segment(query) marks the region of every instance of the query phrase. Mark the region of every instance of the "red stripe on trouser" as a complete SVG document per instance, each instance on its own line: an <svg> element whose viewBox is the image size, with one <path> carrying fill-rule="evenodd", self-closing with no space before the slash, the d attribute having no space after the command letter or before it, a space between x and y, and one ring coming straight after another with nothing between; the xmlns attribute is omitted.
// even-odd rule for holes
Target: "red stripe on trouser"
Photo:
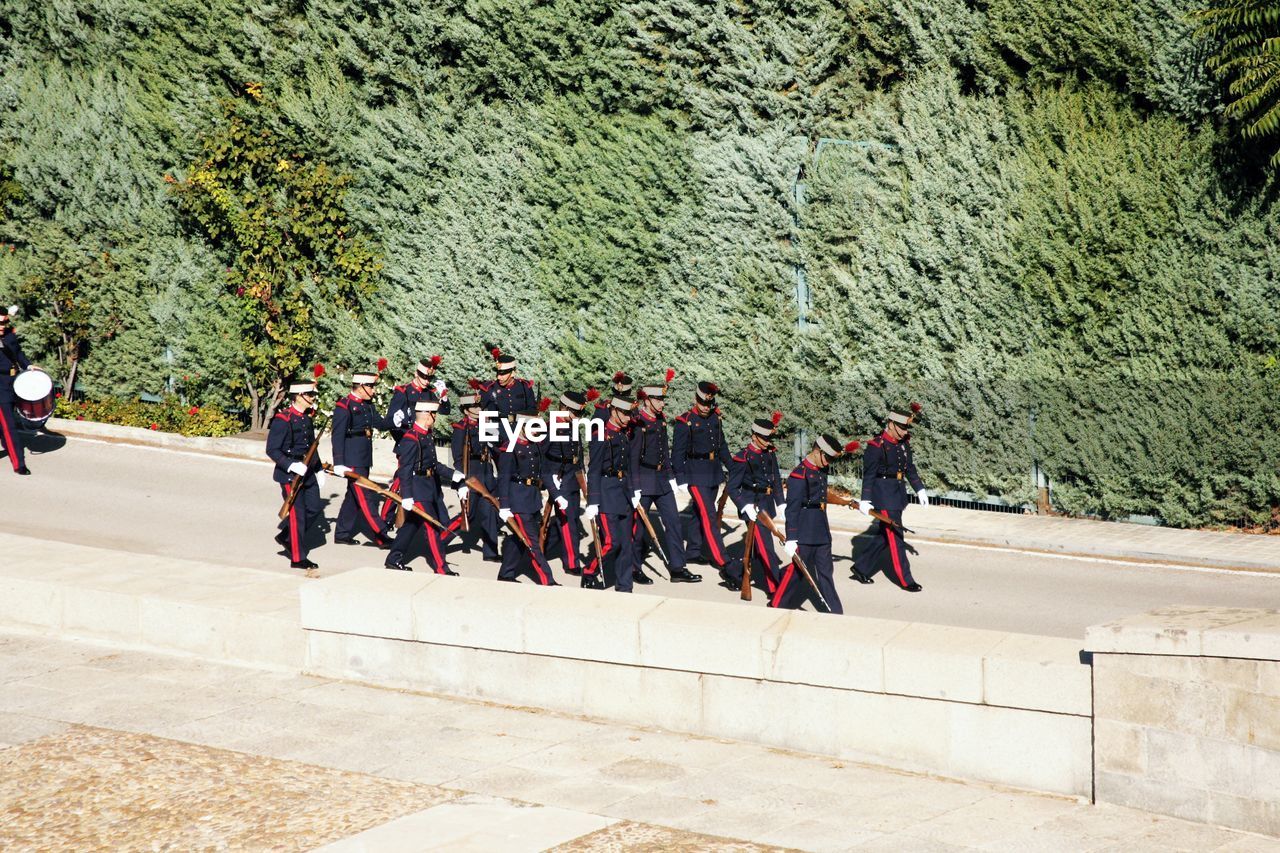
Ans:
<svg viewBox="0 0 1280 853"><path fill-rule="evenodd" d="M453 534L461 525L463 518L462 512L452 520L441 535L441 541L443 542L446 537Z"/></svg>
<svg viewBox="0 0 1280 853"><path fill-rule="evenodd" d="M528 549L531 564L537 574L542 585L548 585L548 580L546 575L538 563L536 556L532 547ZM521 518L518 514L512 516L521 531L529 540L532 544L532 539L529 535Z"/></svg>
<svg viewBox="0 0 1280 853"><path fill-rule="evenodd" d="M2 429L4 434L4 443L14 471L18 471L20 466L18 459L18 453L16 444L13 440L10 428L8 413L12 410L10 404L0 402L0 429Z"/></svg>
<svg viewBox="0 0 1280 853"><path fill-rule="evenodd" d="M757 554L759 555L763 565L766 585L768 592L772 595L776 586L769 564L768 553L765 549L767 544L763 537L759 523L754 526L755 545Z"/></svg>
<svg viewBox="0 0 1280 853"><path fill-rule="evenodd" d="M354 491L357 502L360 506L361 510L374 534L375 537L381 538L381 531L382 527L371 512L364 496L364 491L362 487L354 486Z"/></svg>
<svg viewBox="0 0 1280 853"><path fill-rule="evenodd" d="M711 551L714 564L723 568L726 562L719 549L709 514L697 489L691 487L690 492L696 503L704 536L704 543L708 545Z"/></svg>
<svg viewBox="0 0 1280 853"><path fill-rule="evenodd" d="M794 562L790 563L769 603L769 607L779 607L783 597L795 573Z"/></svg>
<svg viewBox="0 0 1280 853"><path fill-rule="evenodd" d="M434 556L434 569L436 573L443 573L445 568L445 561L439 549L439 540L435 529L424 524L424 530L428 544Z"/></svg>
<svg viewBox="0 0 1280 853"><path fill-rule="evenodd" d="M389 521L394 508L394 503L391 499L386 499L382 508L381 517L384 521ZM400 482L398 477L394 477L387 489L393 492L398 492L400 487Z"/></svg>
<svg viewBox="0 0 1280 853"><path fill-rule="evenodd" d="M888 539L892 562L895 572L898 577L899 585L905 587L906 585L898 553L897 545L892 530L889 526L885 525L884 529Z"/></svg>
<svg viewBox="0 0 1280 853"><path fill-rule="evenodd" d="M562 543L565 553L565 560L567 568L571 570L576 567L576 549L570 539L570 525L567 518L561 526Z"/></svg>
<svg viewBox="0 0 1280 853"><path fill-rule="evenodd" d="M291 560L295 562L301 562L301 558L297 519L297 509L296 500L290 507L289 517L290 545ZM287 499L291 489L289 485L282 484L282 489L285 499Z"/></svg>
<svg viewBox="0 0 1280 853"><path fill-rule="evenodd" d="M600 550L601 552L598 558L593 558L590 563L584 571L585 575L595 575L600 568L600 559L606 556L611 552L613 545L611 534L608 523L607 516L598 515L603 534L604 541Z"/></svg>

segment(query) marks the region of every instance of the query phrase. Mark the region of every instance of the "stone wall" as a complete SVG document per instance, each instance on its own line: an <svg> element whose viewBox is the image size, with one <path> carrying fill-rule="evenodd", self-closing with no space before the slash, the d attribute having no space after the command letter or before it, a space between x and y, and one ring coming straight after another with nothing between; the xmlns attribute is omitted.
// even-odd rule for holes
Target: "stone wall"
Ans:
<svg viewBox="0 0 1280 853"><path fill-rule="evenodd" d="M1088 629L1087 646L1093 652L1096 800L1271 835L1280 835L1280 612L1218 608L1172 607Z"/></svg>
<svg viewBox="0 0 1280 853"><path fill-rule="evenodd" d="M1091 788L1090 671L1080 660L1079 643L1059 639L873 619L738 607L726 604L510 584L366 568L303 586L302 623L308 635L308 671L318 675L535 707L710 736L739 739L838 757L1046 791L1087 796Z"/></svg>

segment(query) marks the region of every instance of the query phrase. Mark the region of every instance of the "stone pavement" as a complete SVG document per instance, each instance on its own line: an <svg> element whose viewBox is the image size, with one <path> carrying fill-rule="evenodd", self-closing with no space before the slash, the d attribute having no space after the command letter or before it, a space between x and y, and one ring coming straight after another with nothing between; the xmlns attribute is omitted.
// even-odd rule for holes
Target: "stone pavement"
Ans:
<svg viewBox="0 0 1280 853"><path fill-rule="evenodd" d="M1280 851L1280 841L1113 807L928 777L750 745L595 722L553 714L45 638L0 634L0 765L0 848L10 850L99 847L115 849L300 848L327 842L334 851L451 849L754 850L762 846L822 850L1160 850Z"/></svg>

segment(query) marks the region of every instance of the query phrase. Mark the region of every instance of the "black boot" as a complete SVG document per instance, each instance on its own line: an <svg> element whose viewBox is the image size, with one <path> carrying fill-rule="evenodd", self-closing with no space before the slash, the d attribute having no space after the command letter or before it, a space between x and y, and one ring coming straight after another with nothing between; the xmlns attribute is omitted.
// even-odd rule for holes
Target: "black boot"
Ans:
<svg viewBox="0 0 1280 853"><path fill-rule="evenodd" d="M412 569L403 563L398 561L394 562L388 562L384 565L386 569L399 571L412 571Z"/></svg>
<svg viewBox="0 0 1280 853"><path fill-rule="evenodd" d="M19 475L30 475L32 473L26 465L23 465L17 469L16 473Z"/></svg>
<svg viewBox="0 0 1280 853"><path fill-rule="evenodd" d="M852 573L850 577L854 580L861 584L874 584L874 578L862 574L862 573L855 569Z"/></svg>
<svg viewBox="0 0 1280 853"><path fill-rule="evenodd" d="M598 573L594 574L583 574L580 581L581 588L603 590L604 584Z"/></svg>
<svg viewBox="0 0 1280 853"><path fill-rule="evenodd" d="M636 569L633 573L633 583L643 585L650 585L654 583L654 580L645 574L642 569Z"/></svg>
<svg viewBox="0 0 1280 853"><path fill-rule="evenodd" d="M917 583L913 583L903 588L909 592L919 592L923 590L922 586Z"/></svg>
<svg viewBox="0 0 1280 853"><path fill-rule="evenodd" d="M670 570L670 580L674 583L694 583L702 581L702 576L690 572L685 568Z"/></svg>

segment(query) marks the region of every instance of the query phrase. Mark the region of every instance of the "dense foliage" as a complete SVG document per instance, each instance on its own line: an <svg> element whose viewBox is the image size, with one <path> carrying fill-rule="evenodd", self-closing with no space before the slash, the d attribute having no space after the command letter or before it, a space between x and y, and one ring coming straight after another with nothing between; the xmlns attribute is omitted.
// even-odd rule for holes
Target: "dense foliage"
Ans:
<svg viewBox="0 0 1280 853"><path fill-rule="evenodd" d="M450 0L434 4L340 0L103 0L34 4L0 0L0 246L0 292L20 299L30 349L93 397L178 392L191 404L266 413L277 384L323 360L326 393L335 393L352 367L386 356L398 378L424 353L441 352L454 385L486 372L485 339L514 351L547 393L566 384L599 384L619 366L645 377L674 366L681 399L701 377L718 380L733 427L775 408L787 413L783 428L863 436L875 430L888 400L921 399L928 415L917 440L927 479L940 488L1028 501L1038 461L1062 510L1119 517L1138 512L1185 525L1268 517L1280 501L1277 377L1280 299L1274 250L1280 218L1259 149L1230 123L1188 0L852 0L763 0L748 5L670 0Z"/></svg>

